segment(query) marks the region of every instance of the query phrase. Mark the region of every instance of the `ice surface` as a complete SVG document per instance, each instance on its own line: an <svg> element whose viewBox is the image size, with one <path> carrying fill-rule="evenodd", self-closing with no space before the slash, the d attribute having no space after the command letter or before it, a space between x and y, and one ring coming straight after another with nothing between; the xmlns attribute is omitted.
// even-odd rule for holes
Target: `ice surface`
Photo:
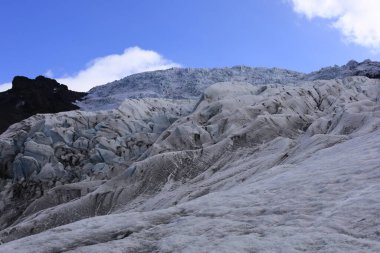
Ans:
<svg viewBox="0 0 380 253"><path fill-rule="evenodd" d="M117 109L97 112L76 111L56 114L38 115L14 125L0 137L1 173L11 177L17 172L14 182L1 180L0 252L336 252L380 252L380 246L380 183L380 81L363 77L346 77L342 79L308 81L270 82L252 84L246 80L229 80L204 87L200 101L158 98L128 99ZM28 163L34 164L35 170L26 173L23 166Z"/></svg>
<svg viewBox="0 0 380 253"><path fill-rule="evenodd" d="M270 161L278 158L276 151L287 151L278 147L286 140L279 139L267 144L255 156L246 152L238 152L243 156L237 161L225 164L222 170L200 181L194 180L185 184L182 188L192 187L190 194L196 190L218 188L198 198L165 208L140 212L132 211L93 217L4 244L0 248L4 252L189 252L376 252L380 251L379 234L380 205L378 198L380 192L379 179L380 149L379 142L380 130L373 132L315 152L310 156L297 163L283 163L273 166ZM176 192L166 190L159 194L163 197L170 198Z"/></svg>

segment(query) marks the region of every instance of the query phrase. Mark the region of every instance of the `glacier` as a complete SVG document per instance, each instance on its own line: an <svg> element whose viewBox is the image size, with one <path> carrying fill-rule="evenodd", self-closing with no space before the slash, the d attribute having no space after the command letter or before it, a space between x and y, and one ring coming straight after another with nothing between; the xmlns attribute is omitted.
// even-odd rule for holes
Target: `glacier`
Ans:
<svg viewBox="0 0 380 253"><path fill-rule="evenodd" d="M172 69L140 73L128 76L122 79L103 85L95 87L90 90L86 98L76 103L81 109L87 111L115 109L127 98L175 98L198 99L206 88L214 83L223 82L246 82L257 85L274 83L281 84L294 83L300 81L328 80L353 76L365 76L371 78L380 78L380 63L374 61L366 60L360 63L352 60L345 65L328 67L306 74L290 70L277 68L251 67L241 65L228 68L213 68L209 69L201 68L170 68Z"/></svg>
<svg viewBox="0 0 380 253"><path fill-rule="evenodd" d="M278 69L236 67L229 69L175 69L138 74L91 90L87 98L77 103L82 109L54 114L39 114L13 125L0 136L0 252L306 252L380 252L380 183L380 80L372 76L377 65L369 61L362 63L351 62L337 69L333 67L306 74Z"/></svg>

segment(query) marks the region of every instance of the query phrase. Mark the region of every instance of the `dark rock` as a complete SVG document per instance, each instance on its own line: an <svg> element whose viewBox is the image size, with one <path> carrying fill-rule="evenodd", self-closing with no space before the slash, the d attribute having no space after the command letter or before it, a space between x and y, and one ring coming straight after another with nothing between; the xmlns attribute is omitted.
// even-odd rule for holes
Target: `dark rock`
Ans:
<svg viewBox="0 0 380 253"><path fill-rule="evenodd" d="M78 109L78 107L72 103L86 95L86 93L70 91L66 85L60 84L55 80L41 76L31 79L21 76L15 76L12 82L12 89L0 93L0 133L4 132L11 124L18 122L38 113L54 113Z"/></svg>

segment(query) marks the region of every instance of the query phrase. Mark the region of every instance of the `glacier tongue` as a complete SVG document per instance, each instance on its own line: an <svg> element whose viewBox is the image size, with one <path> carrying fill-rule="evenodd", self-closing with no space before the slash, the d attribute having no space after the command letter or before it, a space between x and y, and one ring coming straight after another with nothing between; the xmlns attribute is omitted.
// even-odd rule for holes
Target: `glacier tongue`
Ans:
<svg viewBox="0 0 380 253"><path fill-rule="evenodd" d="M0 252L257 252L380 252L378 219L380 219L379 185L380 166L380 81L364 77L348 77L343 79L293 82L252 85L241 80L217 83L205 88L200 101L161 98L127 99L119 108L110 111L90 112L76 111L56 114L38 115L14 125L0 137L1 175L16 176L13 183L2 179L0 207L1 211ZM26 167L33 171L24 170L23 164L35 164Z"/></svg>

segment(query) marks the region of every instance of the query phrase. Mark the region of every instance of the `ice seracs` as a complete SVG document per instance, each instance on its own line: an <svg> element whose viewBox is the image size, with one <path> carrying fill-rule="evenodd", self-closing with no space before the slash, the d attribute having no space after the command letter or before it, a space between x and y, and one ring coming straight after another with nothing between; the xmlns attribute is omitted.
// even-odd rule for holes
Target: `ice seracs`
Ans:
<svg viewBox="0 0 380 253"><path fill-rule="evenodd" d="M34 116L10 127L0 138L0 161L1 175L15 183L10 190L4 189L4 198L0 207L3 214L0 218L0 228L6 226L20 216L26 207L33 205L33 201L41 197L41 191L47 191L56 185L74 183L79 181L108 179L120 173L134 161L151 146L162 132L181 116L190 113L196 101L187 100L152 99L148 98L139 100L133 99L125 101L118 109L108 111L92 112L73 111L54 114L42 114ZM35 212L51 205L46 204L35 208ZM64 198L65 193L59 192L57 198Z"/></svg>
<svg viewBox="0 0 380 253"><path fill-rule="evenodd" d="M298 72L275 68L254 68L243 66L236 66L231 68L214 68L210 69L196 68L176 68L142 73L129 76L120 80L96 87L90 90L88 96L76 104L83 110L87 110L112 109L117 107L127 98L142 98L151 97L155 98L188 99L198 99L206 88L214 83L227 81L248 82L252 84L279 83L285 84L299 79L305 75Z"/></svg>
<svg viewBox="0 0 380 253"><path fill-rule="evenodd" d="M183 98L198 99L205 89L214 83L223 82L246 82L252 84L268 84L272 83L281 84L295 83L299 81L306 81L340 79L352 76L365 76L371 78L380 78L380 63L367 60L361 63L354 61L350 61L346 65L329 67L308 74L277 68L255 68L244 66L237 66L230 68L213 68L209 69L201 68L176 68L135 74L113 82L91 89L85 99L81 100L76 103L82 110L92 111L102 109L115 109L127 98L144 98L148 97L159 98Z"/></svg>
<svg viewBox="0 0 380 253"><path fill-rule="evenodd" d="M380 79L380 62L373 61L369 60L366 60L360 63L356 61L352 60L346 64L342 66L337 66L322 68L321 70L313 72L309 74L304 77L305 80L322 80L320 79L326 80L338 78L343 78L351 76L365 76L371 78L375 78Z"/></svg>

